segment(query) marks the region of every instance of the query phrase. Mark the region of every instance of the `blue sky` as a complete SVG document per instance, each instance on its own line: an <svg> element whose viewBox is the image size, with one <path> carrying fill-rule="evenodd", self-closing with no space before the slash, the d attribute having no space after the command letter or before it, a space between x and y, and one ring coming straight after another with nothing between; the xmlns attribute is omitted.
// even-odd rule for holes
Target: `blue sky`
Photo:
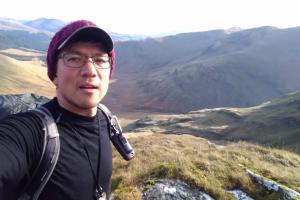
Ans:
<svg viewBox="0 0 300 200"><path fill-rule="evenodd" d="M156 34L178 32L182 32L203 31L215 29L227 29L233 27L249 28L267 25L274 26L281 28L300 26L300 0L199 0L104 0L88 0L78 1L50 0L46 1L38 0L27 0L25 1L9 0L2 4L0 11L0 17L5 17L17 19L35 19L40 17L53 18L69 21L80 19L88 19L93 21L105 29L111 31L120 33L143 34Z"/></svg>

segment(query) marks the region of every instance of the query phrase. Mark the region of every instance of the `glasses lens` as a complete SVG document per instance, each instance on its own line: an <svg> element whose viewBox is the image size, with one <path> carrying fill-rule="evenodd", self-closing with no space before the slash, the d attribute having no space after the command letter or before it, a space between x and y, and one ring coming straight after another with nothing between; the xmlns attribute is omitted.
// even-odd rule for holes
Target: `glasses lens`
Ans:
<svg viewBox="0 0 300 200"><path fill-rule="evenodd" d="M77 68L83 66L85 62L85 60L83 56L76 54L65 54L64 57L64 61L67 66Z"/></svg>
<svg viewBox="0 0 300 200"><path fill-rule="evenodd" d="M97 68L108 68L110 67L109 62L109 57L105 56L94 56L92 59L93 63L95 64Z"/></svg>
<svg viewBox="0 0 300 200"><path fill-rule="evenodd" d="M110 68L110 58L107 56L101 56L103 55L95 56L91 57L91 60L86 56L78 54L70 53L65 53L67 54L63 54L62 57L66 66L75 68L79 68L85 65L87 61L88 62L92 62L95 67L101 69L105 69Z"/></svg>

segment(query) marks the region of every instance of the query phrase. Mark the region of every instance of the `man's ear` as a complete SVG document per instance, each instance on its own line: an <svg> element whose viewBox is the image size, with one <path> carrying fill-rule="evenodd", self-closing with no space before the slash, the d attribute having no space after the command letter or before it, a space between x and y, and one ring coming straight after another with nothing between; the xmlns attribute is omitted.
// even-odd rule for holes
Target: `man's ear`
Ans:
<svg viewBox="0 0 300 200"><path fill-rule="evenodd" d="M57 87L58 86L58 82L57 77L55 77L52 82L53 82L53 84Z"/></svg>

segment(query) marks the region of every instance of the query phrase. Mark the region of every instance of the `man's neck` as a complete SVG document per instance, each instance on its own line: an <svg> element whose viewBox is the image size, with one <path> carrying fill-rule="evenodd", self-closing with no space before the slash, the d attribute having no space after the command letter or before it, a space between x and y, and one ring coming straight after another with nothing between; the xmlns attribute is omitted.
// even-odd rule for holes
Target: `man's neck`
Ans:
<svg viewBox="0 0 300 200"><path fill-rule="evenodd" d="M94 117L96 115L97 111L97 106L95 107L88 108L84 108L74 105L73 104L60 99L61 98L57 98L58 102L59 105L63 108L69 111L70 112L83 116L88 117Z"/></svg>

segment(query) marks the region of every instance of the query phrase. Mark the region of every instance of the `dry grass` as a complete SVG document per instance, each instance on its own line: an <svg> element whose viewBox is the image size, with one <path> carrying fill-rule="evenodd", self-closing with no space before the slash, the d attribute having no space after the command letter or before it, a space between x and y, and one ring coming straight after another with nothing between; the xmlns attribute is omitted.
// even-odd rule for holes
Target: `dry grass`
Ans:
<svg viewBox="0 0 300 200"><path fill-rule="evenodd" d="M12 48L8 49L0 50L0 53L4 53L12 55L23 56L36 57L40 56L44 56L47 54L44 52L39 52L35 51L35 52L30 51L26 51L18 49L13 49Z"/></svg>
<svg viewBox="0 0 300 200"><path fill-rule="evenodd" d="M43 62L38 60L30 61L20 61L0 54L0 64L1 72L0 77L1 83L0 94L7 94L30 93L34 93L51 98L55 95L55 88L47 76L47 70L44 66Z"/></svg>
<svg viewBox="0 0 300 200"><path fill-rule="evenodd" d="M161 178L181 179L207 193L217 199L232 199L234 198L223 190L228 189L241 189L247 192L255 199L273 199L278 197L277 193L270 194L263 191L262 188L253 183L250 178L246 175L244 167L251 169L260 174L273 179L294 189L300 192L300 158L298 155L285 151L266 148L247 143L240 143L221 146L209 143L207 140L189 135L169 135L153 133L151 134L145 134L135 133L136 135L130 134L129 141L134 146L136 153L136 158L129 162L123 161L118 154L114 151L114 167L113 172L112 187L115 199L129 200L141 199L142 194L140 190L141 186L146 187L153 185L156 179Z"/></svg>

